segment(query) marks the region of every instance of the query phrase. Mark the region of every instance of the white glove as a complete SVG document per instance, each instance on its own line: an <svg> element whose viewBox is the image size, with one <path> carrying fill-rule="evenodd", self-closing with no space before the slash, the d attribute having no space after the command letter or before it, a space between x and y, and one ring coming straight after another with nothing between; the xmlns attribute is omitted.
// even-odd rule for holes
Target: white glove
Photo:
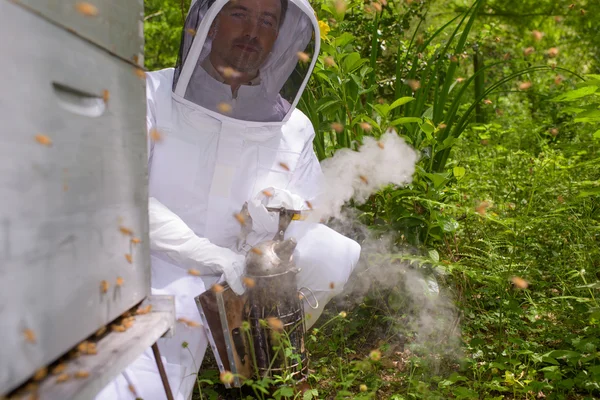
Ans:
<svg viewBox="0 0 600 400"><path fill-rule="evenodd" d="M252 231L248 233L245 239L246 247L255 245L263 241L272 239L278 231L279 225L279 211L268 212L267 208L283 208L295 210L304 210L308 208L302 198L286 190L271 187L261 191L253 200L248 202L247 209L252 221Z"/></svg>
<svg viewBox="0 0 600 400"><path fill-rule="evenodd" d="M223 275L226 281L234 292L239 295L243 294L245 290L241 280L245 267L245 257L229 249L214 245L208 239L199 237L175 214L152 196L149 200L149 225L150 249L159 257L184 268L192 268L206 275Z"/></svg>

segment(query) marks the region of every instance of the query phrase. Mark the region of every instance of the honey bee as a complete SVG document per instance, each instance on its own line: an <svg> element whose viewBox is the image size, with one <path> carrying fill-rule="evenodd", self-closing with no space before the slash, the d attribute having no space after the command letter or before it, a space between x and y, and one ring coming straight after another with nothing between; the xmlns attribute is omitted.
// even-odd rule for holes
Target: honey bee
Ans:
<svg viewBox="0 0 600 400"><path fill-rule="evenodd" d="M222 102L222 103L217 104L217 107L218 111L224 114L227 114L231 112L232 111L232 107L230 104Z"/></svg>
<svg viewBox="0 0 600 400"><path fill-rule="evenodd" d="M234 69L230 67L225 67L223 68L219 68L219 71L223 77L228 78L237 78L241 76L240 72L239 72Z"/></svg>
<svg viewBox="0 0 600 400"><path fill-rule="evenodd" d="M106 326L103 326L97 330L94 335L97 337L101 336L102 335L106 332L107 329Z"/></svg>
<svg viewBox="0 0 600 400"><path fill-rule="evenodd" d="M109 284L106 280L102 280L100 284L101 292L104 294L108 292L109 288Z"/></svg>
<svg viewBox="0 0 600 400"><path fill-rule="evenodd" d="M78 379L84 379L89 377L90 373L88 371L82 370L78 370L80 371L75 372L74 377Z"/></svg>
<svg viewBox="0 0 600 400"><path fill-rule="evenodd" d="M360 180L364 183L367 184L369 183L368 178L363 175L359 175Z"/></svg>
<svg viewBox="0 0 600 400"><path fill-rule="evenodd" d="M117 277L116 281L116 285L117 287L121 287L122 286L124 282L123 278L119 276L120 277Z"/></svg>
<svg viewBox="0 0 600 400"><path fill-rule="evenodd" d="M189 327L200 327L201 325L201 324L195 321L187 319L188 318L178 318L177 321L178 322L182 323Z"/></svg>
<svg viewBox="0 0 600 400"><path fill-rule="evenodd" d="M267 320L267 322L270 328L276 331L283 331L283 322L279 319L275 317L268 317Z"/></svg>
<svg viewBox="0 0 600 400"><path fill-rule="evenodd" d="M70 379L70 375L65 373L61 374L56 378L56 383L62 383L68 381Z"/></svg>
<svg viewBox="0 0 600 400"><path fill-rule="evenodd" d="M51 373L53 375L59 375L63 373L66 369L66 364L62 363L59 364L52 368Z"/></svg>
<svg viewBox="0 0 600 400"><path fill-rule="evenodd" d="M33 380L36 381L40 381L44 379L47 376L48 372L48 368L46 367L42 367L36 371L33 377Z"/></svg>
<svg viewBox="0 0 600 400"><path fill-rule="evenodd" d="M149 131L150 139L154 142L159 142L162 140L162 136L160 132L156 129L154 128Z"/></svg>
<svg viewBox="0 0 600 400"><path fill-rule="evenodd" d="M218 284L214 284L211 288L214 293L220 293L224 291L224 287L222 285Z"/></svg>
<svg viewBox="0 0 600 400"><path fill-rule="evenodd" d="M188 269L188 274L194 276L201 276L201 274L199 270L193 268L189 268L191 269Z"/></svg>
<svg viewBox="0 0 600 400"><path fill-rule="evenodd" d="M264 254L263 253L259 248L253 247L250 251L255 254L260 255Z"/></svg>
<svg viewBox="0 0 600 400"><path fill-rule="evenodd" d="M362 122L358 125L365 131L368 132L372 130L372 126L368 123L366 122Z"/></svg>
<svg viewBox="0 0 600 400"><path fill-rule="evenodd" d="M142 315L150 313L152 309L152 305L150 303L143 308L137 310L136 313L138 315Z"/></svg>
<svg viewBox="0 0 600 400"><path fill-rule="evenodd" d="M307 53L299 51L297 54L298 59L302 62L306 62L310 61L310 57Z"/></svg>
<svg viewBox="0 0 600 400"><path fill-rule="evenodd" d="M385 147L383 143L379 141L378 140L377 144L379 148L383 150Z"/></svg>
<svg viewBox="0 0 600 400"><path fill-rule="evenodd" d="M335 284L334 282L330 282L329 284L329 288L333 290L335 288Z"/></svg>
<svg viewBox="0 0 600 400"><path fill-rule="evenodd" d="M133 327L133 321L136 320L132 317L131 317L123 320L122 323L125 328L125 329L129 329L132 325Z"/></svg>
<svg viewBox="0 0 600 400"><path fill-rule="evenodd" d="M313 207L312 203L308 200L306 200L305 203L310 210L314 209L313 208Z"/></svg>
<svg viewBox="0 0 600 400"><path fill-rule="evenodd" d="M141 243L141 239L137 238L132 238L131 241L132 244L139 244Z"/></svg>
<svg viewBox="0 0 600 400"><path fill-rule="evenodd" d="M83 341L77 346L77 350L84 354L87 353L87 349L88 349L89 342L85 341Z"/></svg>
<svg viewBox="0 0 600 400"><path fill-rule="evenodd" d="M132 264L133 261L132 256L131 254L125 254L124 256L128 263Z"/></svg>
<svg viewBox="0 0 600 400"><path fill-rule="evenodd" d="M332 122L330 126L335 132L339 133L343 132L344 128L343 124L342 124L338 122Z"/></svg>
<svg viewBox="0 0 600 400"><path fill-rule="evenodd" d="M48 147L52 146L52 140L46 135L41 134L37 134L35 137L35 140L39 143L43 145Z"/></svg>
<svg viewBox="0 0 600 400"><path fill-rule="evenodd" d="M135 396L137 397L137 393L135 387L131 384L129 384L128 387L129 391Z"/></svg>
<svg viewBox="0 0 600 400"><path fill-rule="evenodd" d="M109 91L105 89L102 94L103 101L106 103L108 103L110 97L110 93Z"/></svg>
<svg viewBox="0 0 600 400"><path fill-rule="evenodd" d="M242 226L245 225L246 221L244 216L240 213L236 213L235 215L234 213L234 217Z"/></svg>
<svg viewBox="0 0 600 400"><path fill-rule="evenodd" d="M255 287L256 283L254 279L248 277L244 277L243 280L244 285L249 288L251 288Z"/></svg>
<svg viewBox="0 0 600 400"><path fill-rule="evenodd" d="M410 87L413 92L417 90L421 87L421 85L420 81L411 79L406 81L406 84Z"/></svg>
<svg viewBox="0 0 600 400"><path fill-rule="evenodd" d="M263 189L262 194L267 197L272 197L273 195L274 194L270 191L268 190L264 190Z"/></svg>
<svg viewBox="0 0 600 400"><path fill-rule="evenodd" d="M144 70L140 68L135 68L134 72L137 77L144 80L146 79L146 75Z"/></svg>
<svg viewBox="0 0 600 400"><path fill-rule="evenodd" d="M290 170L289 166L285 163L284 162L280 162L279 165L282 169L286 171L290 171Z"/></svg>
<svg viewBox="0 0 600 400"><path fill-rule="evenodd" d="M26 341L30 343L35 344L37 340L36 335L34 331L30 329L25 329L23 332L24 337Z"/></svg>
<svg viewBox="0 0 600 400"><path fill-rule="evenodd" d="M195 32L197 31L191 28L187 28L189 29L186 29L186 33L190 34L191 36L195 36L197 32Z"/></svg>
<svg viewBox="0 0 600 400"><path fill-rule="evenodd" d="M125 326L118 324L112 324L111 326L111 330L115 332L125 332L126 330Z"/></svg>
<svg viewBox="0 0 600 400"><path fill-rule="evenodd" d="M89 343L87 348L86 353L88 355L95 355L97 354L97 350L96 345L95 343Z"/></svg>
<svg viewBox="0 0 600 400"><path fill-rule="evenodd" d="M129 228L124 226L120 226L119 229L121 233L127 236L131 236L133 235L133 231Z"/></svg>
<svg viewBox="0 0 600 400"><path fill-rule="evenodd" d="M528 90L530 87L531 89L532 83L530 82L523 82L519 85L519 89L522 90Z"/></svg>
<svg viewBox="0 0 600 400"><path fill-rule="evenodd" d="M98 11L97 7L92 4L85 2L77 2L75 6L76 10L81 14L88 17L92 17L97 16L99 12Z"/></svg>
<svg viewBox="0 0 600 400"><path fill-rule="evenodd" d="M475 209L477 213L483 216L486 215L487 210L490 206L490 203L486 201L484 201L480 203L479 204Z"/></svg>
<svg viewBox="0 0 600 400"><path fill-rule="evenodd" d="M528 288L529 284L527 281L522 278L515 276L511 278L512 283L518 288L520 289L524 289Z"/></svg>

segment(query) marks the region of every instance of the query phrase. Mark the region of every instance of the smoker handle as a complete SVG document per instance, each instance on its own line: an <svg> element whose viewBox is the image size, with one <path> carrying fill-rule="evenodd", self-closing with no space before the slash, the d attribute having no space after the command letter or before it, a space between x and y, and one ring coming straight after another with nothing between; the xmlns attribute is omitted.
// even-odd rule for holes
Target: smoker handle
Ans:
<svg viewBox="0 0 600 400"><path fill-rule="evenodd" d="M317 299L313 291L310 289L306 287L302 287L298 289L298 293L301 294L303 299L306 299L307 304L313 309L317 309L319 306L318 300ZM305 290L309 291L312 296L314 300L315 305L313 306L308 299L308 298L302 290Z"/></svg>

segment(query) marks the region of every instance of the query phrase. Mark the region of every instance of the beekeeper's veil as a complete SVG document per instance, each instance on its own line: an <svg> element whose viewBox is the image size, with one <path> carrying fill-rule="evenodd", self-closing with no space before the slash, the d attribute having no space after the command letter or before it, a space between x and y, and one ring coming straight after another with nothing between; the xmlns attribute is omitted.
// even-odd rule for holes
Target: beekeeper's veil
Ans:
<svg viewBox="0 0 600 400"><path fill-rule="evenodd" d="M312 71L319 46L318 23L307 0L195 0L192 4L183 29L181 46L174 77L173 88L175 95L212 112L214 116L225 116L246 121L275 122L285 121L297 103Z"/></svg>

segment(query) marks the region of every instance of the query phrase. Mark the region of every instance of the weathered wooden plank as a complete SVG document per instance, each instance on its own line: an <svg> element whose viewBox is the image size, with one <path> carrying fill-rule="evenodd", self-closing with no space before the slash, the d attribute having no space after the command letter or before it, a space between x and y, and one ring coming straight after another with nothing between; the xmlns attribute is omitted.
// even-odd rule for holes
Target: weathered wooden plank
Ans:
<svg viewBox="0 0 600 400"><path fill-rule="evenodd" d="M67 363L64 373L69 375L69 379L64 382L57 382L57 376L48 376L41 384L38 391L40 400L62 400L66 399L81 400L93 399L102 389L140 355L161 337L172 330L175 324L174 301L173 296L152 296L146 301L152 304L152 311L148 314L136 316L133 326L124 332L110 332L97 343L97 355L83 355ZM90 373L86 378L76 378L77 372Z"/></svg>

